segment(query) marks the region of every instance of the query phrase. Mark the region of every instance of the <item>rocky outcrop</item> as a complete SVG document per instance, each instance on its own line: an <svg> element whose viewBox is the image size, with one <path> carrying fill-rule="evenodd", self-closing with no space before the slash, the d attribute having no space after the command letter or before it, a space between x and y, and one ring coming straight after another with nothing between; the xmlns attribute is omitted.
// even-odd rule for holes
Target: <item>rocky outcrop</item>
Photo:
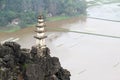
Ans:
<svg viewBox="0 0 120 80"><path fill-rule="evenodd" d="M14 42L7 42L1 45L0 46L0 80L70 80L70 72L67 70L62 68L60 64L59 59L56 57L52 57L50 56L50 52L49 48L45 48L43 52L44 53L44 57L38 57L37 53L38 55L37 47L32 47L32 49L21 49L19 44L18 44Z"/></svg>

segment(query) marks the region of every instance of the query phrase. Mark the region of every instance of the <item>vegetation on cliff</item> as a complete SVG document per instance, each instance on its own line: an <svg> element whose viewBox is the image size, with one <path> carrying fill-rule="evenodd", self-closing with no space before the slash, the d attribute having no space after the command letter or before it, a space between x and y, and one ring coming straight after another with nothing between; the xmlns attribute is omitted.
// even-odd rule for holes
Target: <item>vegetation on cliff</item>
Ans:
<svg viewBox="0 0 120 80"><path fill-rule="evenodd" d="M16 24L20 26L21 27L23 27L29 24L33 24L36 20L37 15L40 14L41 11L45 16L49 17L58 16L65 16L63 17L70 16L68 17L82 14L86 14L86 4L85 0L0 0L0 27L4 27L5 26L9 27L8 25L12 24L12 25Z"/></svg>

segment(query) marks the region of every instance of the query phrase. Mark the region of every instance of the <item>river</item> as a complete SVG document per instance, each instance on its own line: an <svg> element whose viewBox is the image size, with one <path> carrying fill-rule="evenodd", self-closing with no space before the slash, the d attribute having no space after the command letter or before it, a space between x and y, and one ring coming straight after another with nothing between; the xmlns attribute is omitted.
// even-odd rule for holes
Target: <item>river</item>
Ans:
<svg viewBox="0 0 120 80"><path fill-rule="evenodd" d="M46 41L47 46L50 48L52 57L53 56L56 56L60 58L61 64L63 67L71 71L71 80L120 80L120 38L116 38L100 36L84 34L69 32L47 32L48 37ZM87 18L86 22L82 22L78 19L75 19L78 21L70 20L65 20L61 22L58 21L57 24L53 24L53 22L48 26L58 25L62 27L66 28L73 31L79 31L93 33L99 34L116 36L120 36L120 22L105 21L103 20ZM33 32L34 28L26 28L26 29L13 33L9 34L1 33L1 40L12 37L18 37L21 39L17 42L19 43L24 47L31 48L29 47L35 44L35 40L32 36L36 33Z"/></svg>

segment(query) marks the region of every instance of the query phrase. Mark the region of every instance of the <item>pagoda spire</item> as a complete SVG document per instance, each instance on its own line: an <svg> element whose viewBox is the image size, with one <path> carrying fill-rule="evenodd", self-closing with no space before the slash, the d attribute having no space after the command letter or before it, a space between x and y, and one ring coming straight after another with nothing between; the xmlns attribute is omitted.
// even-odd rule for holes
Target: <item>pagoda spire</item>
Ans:
<svg viewBox="0 0 120 80"><path fill-rule="evenodd" d="M33 37L36 38L36 45L38 48L38 50L40 50L40 53L42 57L43 51L42 53L43 49L47 48L46 47L45 40L46 37L47 39L47 36L45 36L45 23L44 19L42 15L41 14L38 18L38 24L37 22L35 33L36 31L36 36Z"/></svg>

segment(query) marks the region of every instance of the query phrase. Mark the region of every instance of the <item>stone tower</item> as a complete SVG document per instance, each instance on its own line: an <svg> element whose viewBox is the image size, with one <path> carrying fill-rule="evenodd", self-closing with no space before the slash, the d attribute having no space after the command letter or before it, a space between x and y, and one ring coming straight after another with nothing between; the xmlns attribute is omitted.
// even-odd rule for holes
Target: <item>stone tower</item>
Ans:
<svg viewBox="0 0 120 80"><path fill-rule="evenodd" d="M38 18L38 21L35 32L37 33L36 36L33 37L36 38L36 45L38 49L39 53L38 51L39 55L39 56L43 56L43 51L46 47L45 40L46 37L47 39L47 36L45 36L45 23L44 19L42 15L41 14Z"/></svg>

